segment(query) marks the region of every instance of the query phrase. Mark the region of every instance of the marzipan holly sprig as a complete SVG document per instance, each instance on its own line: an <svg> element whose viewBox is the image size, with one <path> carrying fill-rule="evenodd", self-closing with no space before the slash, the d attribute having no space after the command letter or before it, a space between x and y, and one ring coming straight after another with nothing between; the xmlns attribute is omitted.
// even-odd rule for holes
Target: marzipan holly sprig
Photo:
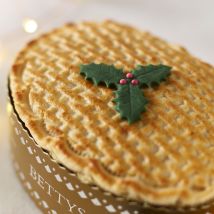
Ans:
<svg viewBox="0 0 214 214"><path fill-rule="evenodd" d="M146 106L148 101L145 97L143 92L140 88L144 85L152 87L153 83L158 84L163 81L170 75L171 67L160 64L161 65L154 65L142 66L140 65L130 72L126 73L121 69L116 69L113 65L99 64L91 63L93 64L84 64L80 65L80 73L85 75L86 79L92 81L97 86L100 82L105 83L107 87L116 86L117 89L115 93L116 97L114 100L116 104L116 109L120 114L122 119L127 119L130 124L140 119L141 113L146 111Z"/></svg>

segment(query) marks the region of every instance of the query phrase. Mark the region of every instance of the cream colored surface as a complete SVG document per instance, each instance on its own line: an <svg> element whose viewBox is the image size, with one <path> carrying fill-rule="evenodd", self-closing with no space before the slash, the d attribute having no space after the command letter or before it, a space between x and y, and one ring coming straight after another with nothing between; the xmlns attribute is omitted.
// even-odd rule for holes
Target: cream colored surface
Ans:
<svg viewBox="0 0 214 214"><path fill-rule="evenodd" d="M106 18L111 18L136 25L143 29L147 29L165 38L169 38L171 42L183 44L193 53L208 62L214 63L213 45L214 30L213 21L214 17L212 12L213 4L213 0L197 1L194 0L184 1L177 0L173 1L169 0L157 1L153 0L135 1L115 1L99 1L94 3L93 1L64 1L42 1L43 7L40 7L41 3L36 0L26 0L18 1L13 0L9 1L0 1L1 5L0 9L1 13L0 26L1 26L0 37L0 66L1 70L0 75L0 86L1 90L0 97L0 138L1 142L0 147L0 167L3 176L0 177L0 214L8 214L39 213L37 210L22 190L17 181L12 170L9 158L7 130L6 127L5 99L6 95L6 76L15 53L19 49L24 45L26 41L36 35L26 35L21 29L22 20L27 17L35 18L39 23L39 32L46 31L51 28L72 20L90 19L99 20Z"/></svg>

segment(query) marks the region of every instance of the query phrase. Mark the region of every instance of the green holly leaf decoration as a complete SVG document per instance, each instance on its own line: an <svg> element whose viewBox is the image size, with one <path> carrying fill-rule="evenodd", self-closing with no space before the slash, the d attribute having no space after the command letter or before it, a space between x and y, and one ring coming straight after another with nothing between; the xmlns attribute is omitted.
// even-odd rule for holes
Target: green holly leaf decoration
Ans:
<svg viewBox="0 0 214 214"><path fill-rule="evenodd" d="M93 83L97 85L102 82L106 84L107 88L111 85L115 85L117 87L117 91L115 92L116 96L114 100L116 104L116 109L120 114L122 118L128 120L129 123L133 123L140 119L141 113L146 111L146 106L148 102L143 93L142 89L140 88L144 85L151 87L153 83L160 84L160 82L165 80L170 75L171 67L160 64L161 65L154 65L142 66L140 65L135 69L131 72L125 74L122 69L118 69L111 65L99 64L91 63L93 64L81 65L80 68L80 73L86 76L86 79L89 79L93 81Z"/></svg>
<svg viewBox="0 0 214 214"><path fill-rule="evenodd" d="M170 74L171 67L160 64L161 65L155 65L141 66L137 66L137 67L134 71L133 69L133 73L135 77L135 78L139 80L141 85L144 84L148 86L149 87L151 87L153 83L160 84L160 82L166 80L166 79Z"/></svg>
<svg viewBox="0 0 214 214"><path fill-rule="evenodd" d="M127 119L129 123L132 123L140 119L140 116L142 112L146 111L146 109L145 107L148 102L139 86L130 84L126 84L124 85L120 85L119 84L118 89L115 93L116 95L116 99L113 100L116 102L116 110L120 113L121 117Z"/></svg>
<svg viewBox="0 0 214 214"><path fill-rule="evenodd" d="M93 64L81 65L80 66L80 73L85 75L86 77L86 79L91 79L95 85L97 85L102 82L103 83L105 83L108 88L111 84L112 85L116 86L119 82L124 76L123 70L115 68L113 65L99 64L91 63Z"/></svg>

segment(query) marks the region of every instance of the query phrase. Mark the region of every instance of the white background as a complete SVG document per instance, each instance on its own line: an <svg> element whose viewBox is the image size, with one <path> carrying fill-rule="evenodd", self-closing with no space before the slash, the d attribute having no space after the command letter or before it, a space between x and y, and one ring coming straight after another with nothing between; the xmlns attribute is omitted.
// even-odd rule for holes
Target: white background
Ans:
<svg viewBox="0 0 214 214"><path fill-rule="evenodd" d="M100 21L107 18L122 21L152 32L162 37L175 44L181 44L187 47L190 52L213 65L214 63L214 0L117 0L72 0L0 0L0 214L35 214L40 213L27 196L22 189L14 174L10 159L8 134L6 110L6 81L9 69L17 51L24 45L24 43L40 33L69 21L94 20ZM22 20L27 17L35 19L38 23L39 27L37 32L31 35L24 32L22 28Z"/></svg>

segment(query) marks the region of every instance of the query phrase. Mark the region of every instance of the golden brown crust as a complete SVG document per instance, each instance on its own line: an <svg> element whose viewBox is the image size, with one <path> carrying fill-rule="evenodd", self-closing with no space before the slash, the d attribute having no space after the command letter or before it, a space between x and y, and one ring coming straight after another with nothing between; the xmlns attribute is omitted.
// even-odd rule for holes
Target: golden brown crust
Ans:
<svg viewBox="0 0 214 214"><path fill-rule="evenodd" d="M10 75L12 93L16 109L20 117L28 128L38 144L49 151L55 159L73 171L83 174L93 183L117 195L140 201L145 201L158 205L194 205L208 201L214 197L214 158L213 154L214 138L213 130L214 126L214 68L190 55L185 49L179 46L171 45L147 32L141 32L131 27L110 21L100 23L86 22L78 24L70 24L42 36L38 39L30 42L17 58ZM173 71L168 81L160 85L157 90L146 89L145 93L150 101L147 112L143 114L142 120L131 125L121 120L119 115L114 109L112 90L101 86L98 87L87 81L79 74L79 64L91 62L113 64L126 70L132 69L138 64L155 64L162 63L173 67Z"/></svg>

